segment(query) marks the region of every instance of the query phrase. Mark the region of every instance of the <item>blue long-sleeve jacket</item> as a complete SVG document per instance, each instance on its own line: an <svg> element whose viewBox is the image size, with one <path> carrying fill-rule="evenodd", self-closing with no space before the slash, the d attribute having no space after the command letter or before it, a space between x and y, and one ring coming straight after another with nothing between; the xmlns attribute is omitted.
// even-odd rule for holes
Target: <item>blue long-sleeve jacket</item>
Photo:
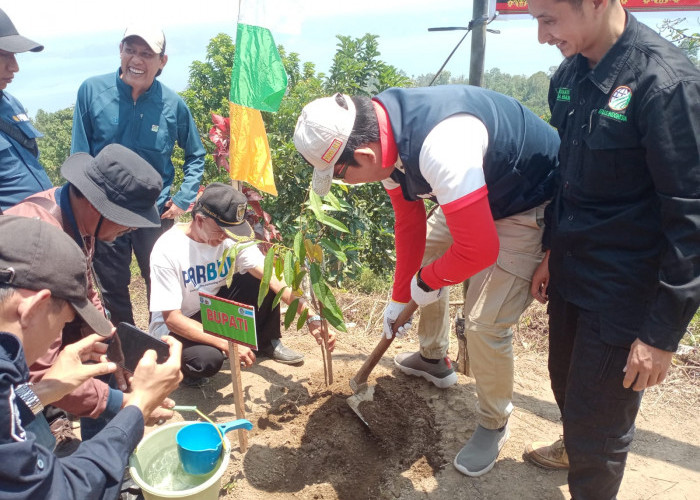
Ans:
<svg viewBox="0 0 700 500"><path fill-rule="evenodd" d="M74 111L71 153L86 152L95 156L108 144L118 143L134 151L147 161L163 176L163 190L158 200L158 206L162 213L165 202L170 198L170 192L175 172L171 157L176 143L184 150L185 156L183 168L184 179L178 192L172 196L173 203L185 211L195 199L203 173L205 151L189 109L179 95L155 80L149 89L134 102L131 95L132 88L121 80L119 70L115 73L88 78L79 88Z"/></svg>
<svg viewBox="0 0 700 500"><path fill-rule="evenodd" d="M25 431L25 427L35 417L20 398L15 396L14 387L28 381L29 371L19 339L10 333L0 332L0 464L0 496L3 500L82 499L114 499L118 497L128 459L143 435L145 420L137 407L127 407L118 413L101 432L88 441L82 443L75 453L66 458L56 458L50 450L36 443L33 433Z"/></svg>
<svg viewBox="0 0 700 500"><path fill-rule="evenodd" d="M18 142L7 134L0 130L0 209L4 210L13 206L27 197L52 187L51 182L37 158ZM42 136L33 126L26 115L26 111L18 100L6 92L0 91L0 119L13 126L28 139L34 139Z"/></svg>

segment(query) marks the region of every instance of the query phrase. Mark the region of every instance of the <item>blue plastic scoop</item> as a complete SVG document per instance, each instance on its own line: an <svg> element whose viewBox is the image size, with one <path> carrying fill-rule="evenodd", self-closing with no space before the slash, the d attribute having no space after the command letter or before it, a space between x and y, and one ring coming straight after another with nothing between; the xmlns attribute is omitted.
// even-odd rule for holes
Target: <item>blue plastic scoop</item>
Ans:
<svg viewBox="0 0 700 500"><path fill-rule="evenodd" d="M189 474L207 474L213 470L221 455L223 447L222 436L233 429L242 429L251 430L253 426L251 422L245 419L239 419L228 423L216 424L205 422L198 422L184 426L177 432L176 437L179 457L185 471Z"/></svg>

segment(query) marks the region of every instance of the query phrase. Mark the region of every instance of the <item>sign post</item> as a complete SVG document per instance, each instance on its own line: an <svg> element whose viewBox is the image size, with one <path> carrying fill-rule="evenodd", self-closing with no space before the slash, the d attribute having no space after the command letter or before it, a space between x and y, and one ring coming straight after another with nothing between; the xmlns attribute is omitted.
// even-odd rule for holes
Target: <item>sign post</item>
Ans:
<svg viewBox="0 0 700 500"><path fill-rule="evenodd" d="M245 408L242 388L240 356L238 350L238 344L243 344L257 351L257 340L254 307L200 292L200 306L203 329L205 332L228 340L232 387L237 420L245 418ZM239 444L241 453L247 451L247 431L243 429L238 429Z"/></svg>

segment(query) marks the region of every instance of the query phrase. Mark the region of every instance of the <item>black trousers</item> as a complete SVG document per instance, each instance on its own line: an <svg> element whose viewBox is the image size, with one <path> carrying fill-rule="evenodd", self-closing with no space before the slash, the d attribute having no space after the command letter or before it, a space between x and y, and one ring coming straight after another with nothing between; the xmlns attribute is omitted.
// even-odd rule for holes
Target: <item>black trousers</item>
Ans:
<svg viewBox="0 0 700 500"><path fill-rule="evenodd" d="M280 308L278 304L273 310L271 306L275 296L270 290L262 304L258 309L257 302L260 280L249 274L245 274L235 274L231 286L222 288L216 295L219 297L245 304L254 306L259 351L264 351L271 347L271 340L281 338ZM197 343L171 332L170 334L183 344L182 360L181 367L184 376L195 378L209 377L219 372L226 357L220 350L210 345ZM201 313L198 312L189 317L201 323Z"/></svg>
<svg viewBox="0 0 700 500"><path fill-rule="evenodd" d="M584 310L567 301L550 286L549 291L550 300L549 307L550 344L548 365L553 392L563 418L564 440L570 464L568 479L571 496L576 500L610 500L615 499L622 480L627 456L634 435L636 419L643 393L624 388L622 384L625 375L623 371L629 354L629 348L611 345L601 340L599 314Z"/></svg>
<svg viewBox="0 0 700 500"><path fill-rule="evenodd" d="M175 222L171 219L161 219L161 227L136 229L119 237L112 242L96 241L93 261L93 265L99 281L98 285L102 292L104 306L109 312L112 323L116 325L120 322L134 323L129 287L131 277L130 266L132 259L132 251L136 258L142 276L146 282L147 300L150 300L150 255L155 243L162 233L171 228Z"/></svg>

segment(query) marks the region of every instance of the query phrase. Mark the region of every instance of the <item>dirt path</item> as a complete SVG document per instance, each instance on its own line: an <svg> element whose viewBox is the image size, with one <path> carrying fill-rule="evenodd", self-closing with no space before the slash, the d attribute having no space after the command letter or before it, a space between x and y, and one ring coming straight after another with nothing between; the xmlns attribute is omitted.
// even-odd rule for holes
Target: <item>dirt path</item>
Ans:
<svg viewBox="0 0 700 500"><path fill-rule="evenodd" d="M320 349L308 335L292 331L283 333L285 344L306 354L303 366L286 366L264 358L241 374L248 418L256 426L249 434L249 449L243 456L236 446L236 432L228 434L234 445L231 463L223 479L220 498L236 500L267 499L324 499L328 500L469 498L482 499L556 500L569 498L565 472L546 471L523 461L522 451L530 440L556 439L561 431L558 411L550 390L542 338L522 336L515 343L515 410L510 420L511 434L493 470L479 478L466 478L454 468L451 461L476 428L474 379L460 374L458 385L441 391L422 379L405 376L393 368L393 356L402 351L417 351L416 335L396 340L370 377L377 390L375 401L376 419L386 424L366 427L345 401L352 393L348 384L378 340L378 333L362 324L341 336L333 357L334 385L326 388ZM618 499L622 500L668 500L697 498L700 487L700 385L690 383L678 369L662 387L647 391L637 423L637 432ZM228 362L205 388L181 388L172 394L178 404L196 405L219 423L235 418ZM378 313L359 310L356 319ZM455 358L457 342L453 337L452 352ZM145 317L142 312L137 321L142 327ZM525 323L537 317L525 313Z"/></svg>

